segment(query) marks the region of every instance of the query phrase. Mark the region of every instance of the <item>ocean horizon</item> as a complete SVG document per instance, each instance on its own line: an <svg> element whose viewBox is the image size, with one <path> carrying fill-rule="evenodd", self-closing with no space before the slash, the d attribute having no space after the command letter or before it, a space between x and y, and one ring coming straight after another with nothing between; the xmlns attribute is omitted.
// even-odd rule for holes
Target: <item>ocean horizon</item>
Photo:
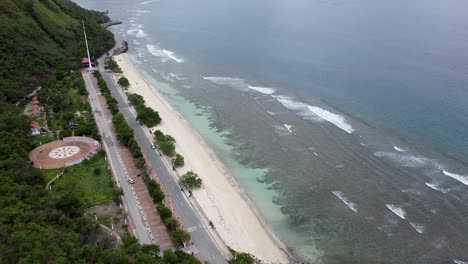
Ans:
<svg viewBox="0 0 468 264"><path fill-rule="evenodd" d="M366 0L350 1L245 1L218 0L193 3L185 0L116 0L96 1L80 0L76 3L87 8L109 12L109 16L124 23L110 28L118 41L128 40L130 58L141 71L198 132L226 165L230 172L258 209L273 232L287 247L298 262L318 263L468 263L468 145L465 139L468 134L468 19L465 13L468 3L456 0L444 1L387 2Z"/></svg>

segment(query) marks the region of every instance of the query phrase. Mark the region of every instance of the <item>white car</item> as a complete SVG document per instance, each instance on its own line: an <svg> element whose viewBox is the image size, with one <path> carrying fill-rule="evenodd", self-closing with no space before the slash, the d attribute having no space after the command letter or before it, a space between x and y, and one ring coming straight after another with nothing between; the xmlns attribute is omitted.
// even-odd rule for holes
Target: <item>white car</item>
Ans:
<svg viewBox="0 0 468 264"><path fill-rule="evenodd" d="M151 147L152 149L156 149L156 147L154 143L151 143Z"/></svg>
<svg viewBox="0 0 468 264"><path fill-rule="evenodd" d="M134 180L130 178L127 178L127 180L130 184L134 184Z"/></svg>

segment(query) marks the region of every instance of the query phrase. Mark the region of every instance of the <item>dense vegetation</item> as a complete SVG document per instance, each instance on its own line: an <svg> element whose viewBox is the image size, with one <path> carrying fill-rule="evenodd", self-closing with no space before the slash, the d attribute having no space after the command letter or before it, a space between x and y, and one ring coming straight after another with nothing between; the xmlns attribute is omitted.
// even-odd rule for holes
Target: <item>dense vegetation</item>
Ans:
<svg viewBox="0 0 468 264"><path fill-rule="evenodd" d="M177 246L181 246L183 242L190 240L190 235L184 230L179 228L179 224L177 220L173 218L171 210L163 204L164 194L160 187L158 183L151 179L147 179L146 184L149 192L153 199L156 204L156 208L162 220L170 234L172 240Z"/></svg>
<svg viewBox="0 0 468 264"><path fill-rule="evenodd" d="M81 57L86 55L81 18L85 21L91 55L97 57L113 47L114 43L113 34L102 27L98 24L107 21L108 17L101 13L84 10L69 0L42 0L38 1L24 0L1 0L0 5L0 59L2 63L0 70L0 101L15 102L22 98L38 86L43 85L55 72L67 72L78 68L81 62Z"/></svg>
<svg viewBox="0 0 468 264"><path fill-rule="evenodd" d="M254 256L250 255L252 254L238 252L234 250L231 248L229 248L230 251L233 256L233 257L230 261L229 259L229 264L252 264L256 263Z"/></svg>
<svg viewBox="0 0 468 264"><path fill-rule="evenodd" d="M114 115L119 112L117 100L112 96L107 84L99 71L95 70L93 74L97 80L97 82L101 92L101 94L105 96L108 108L111 112Z"/></svg>
<svg viewBox="0 0 468 264"><path fill-rule="evenodd" d="M115 61L111 58L107 60L106 59L106 63L105 68L111 70L113 72L118 73L122 73L122 71L121 69Z"/></svg>
<svg viewBox="0 0 468 264"><path fill-rule="evenodd" d="M146 106L143 97L140 95L131 93L127 95L130 103L130 105L134 106L135 109L137 113L137 120L146 125L149 127L153 127L161 122L161 119L158 112L153 110L152 108Z"/></svg>
<svg viewBox="0 0 468 264"><path fill-rule="evenodd" d="M29 137L30 129L28 117L23 115L22 108L14 105L18 100L38 86L43 87L39 95L40 102L45 105L48 126L53 130L63 128L62 136L69 134L71 130L67 126L71 120L79 124L74 132L99 138L90 113L89 105L83 99L87 94L78 70L81 56L85 55L82 39L81 17L85 20L92 54L98 56L113 46L114 41L111 33L101 28L98 24L109 20L103 14L82 9L69 0L1 0L0 5L0 57L2 64L0 73L0 263L165 263L200 263L192 256L179 251L168 251L163 253L162 257L158 257L159 249L157 245L139 245L134 237L123 236L123 246L116 247L108 236L101 229L96 221L86 213L86 208L109 199L113 194L108 192L108 182L99 183L84 189L74 179L59 180L51 192L44 189L47 178L55 173L31 168L28 159L28 153L35 145L50 139L49 137ZM95 177L106 173L99 153L94 159L77 167L72 167L65 173L76 174L90 174ZM101 185L101 196L92 196ZM43 126L46 120L38 116L38 120Z"/></svg>
<svg viewBox="0 0 468 264"><path fill-rule="evenodd" d="M59 131L61 137L71 136L73 130L75 135L88 136L98 140L101 138L93 118L90 105L87 100L87 93L84 82L80 72L76 71L68 74L61 74L51 77L42 87L38 94L39 100L41 104L44 108L45 114L36 119L42 126L46 126L50 132ZM47 142L47 135L41 138L42 143Z"/></svg>
<svg viewBox="0 0 468 264"><path fill-rule="evenodd" d="M31 148L28 119L14 106L0 105L0 234L0 254L2 263L167 263L166 258L176 261L171 263L198 263L192 256L179 252L166 252L162 258L153 256L158 252L157 246L139 246L134 238L124 237L124 245L118 248L114 247L112 241L102 231L95 220L85 213L85 207L92 205L94 201L83 199L87 193L58 191L49 192L44 190L45 178L41 170L29 168L27 154ZM56 186L59 189L68 185L65 181ZM92 168L85 168L93 173L100 173ZM80 173L71 167L74 173Z"/></svg>
<svg viewBox="0 0 468 264"><path fill-rule="evenodd" d="M157 129L154 133L155 139L161 151L166 155L170 157L174 156L176 154L175 149L175 140L172 136L164 134L164 133Z"/></svg>

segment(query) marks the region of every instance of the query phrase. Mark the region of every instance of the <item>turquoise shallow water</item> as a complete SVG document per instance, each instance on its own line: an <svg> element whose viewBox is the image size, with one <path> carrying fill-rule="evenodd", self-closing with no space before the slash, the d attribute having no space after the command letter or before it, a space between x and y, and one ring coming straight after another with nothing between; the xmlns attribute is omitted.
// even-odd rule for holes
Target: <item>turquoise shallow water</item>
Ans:
<svg viewBox="0 0 468 264"><path fill-rule="evenodd" d="M219 131L213 126L211 112L209 109L196 105L180 95L178 90L163 82L158 81L142 70L144 77L152 83L163 95L168 102L192 125L204 140L215 152L217 156L226 166L246 193L248 198L255 203L255 207L260 209L262 214L266 219L270 225L279 225L286 220L286 216L280 212L280 206L271 202L277 194L270 184L261 182L267 172L267 169L261 168L254 168L241 164L236 157L236 151L233 146L229 145L229 131Z"/></svg>
<svg viewBox="0 0 468 264"><path fill-rule="evenodd" d="M184 0L137 1L109 0L96 2L83 0L79 2L90 8L109 10L112 17L124 21L123 25L112 28L118 39L128 39L132 58L180 113L190 122L226 165L242 188L259 209L276 235L287 244L294 255L305 262L344 263L454 263L468 260L468 204L468 145L465 138L468 133L467 71L468 67L466 2L457 0L443 1L328 1L204 1L195 3Z"/></svg>

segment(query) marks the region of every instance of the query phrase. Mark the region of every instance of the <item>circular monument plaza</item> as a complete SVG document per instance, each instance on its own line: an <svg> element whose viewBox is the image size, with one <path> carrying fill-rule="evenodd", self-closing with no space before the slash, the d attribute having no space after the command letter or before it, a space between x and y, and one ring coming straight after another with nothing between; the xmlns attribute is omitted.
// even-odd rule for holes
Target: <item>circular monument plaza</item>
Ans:
<svg viewBox="0 0 468 264"><path fill-rule="evenodd" d="M52 169L70 166L81 163L85 159L91 158L99 149L99 142L89 137L67 137L62 140L54 141L40 146L36 148L29 153L29 157L32 162L32 166L36 168L47 169Z"/></svg>

